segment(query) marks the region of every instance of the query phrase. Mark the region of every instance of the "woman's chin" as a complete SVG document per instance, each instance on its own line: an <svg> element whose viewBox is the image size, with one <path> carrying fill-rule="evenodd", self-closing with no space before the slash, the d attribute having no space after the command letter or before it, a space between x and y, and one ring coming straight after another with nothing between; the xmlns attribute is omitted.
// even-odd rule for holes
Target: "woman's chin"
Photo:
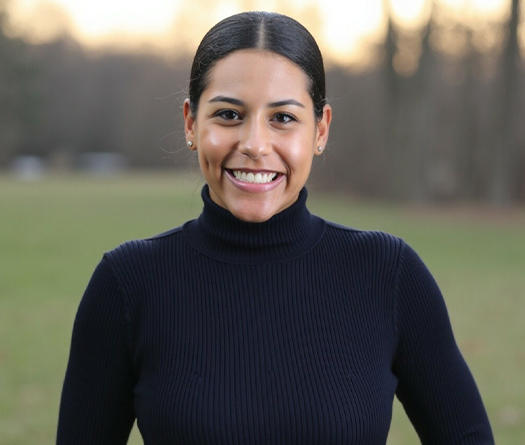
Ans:
<svg viewBox="0 0 525 445"><path fill-rule="evenodd" d="M238 219L246 222L255 223L261 223L267 221L280 212L291 205L296 201L299 194L299 189L296 193L290 194L286 189L286 175L281 175L276 184L263 190L258 189L255 191L248 187L239 186L238 181L229 180L219 184L216 186L210 185L210 196L213 201L230 212Z"/></svg>
<svg viewBox="0 0 525 445"><path fill-rule="evenodd" d="M268 220L278 212L273 211L269 209L263 209L259 207L255 206L244 206L241 208L237 208L235 205L234 208L229 208L230 212L237 218L243 221L251 223L262 223Z"/></svg>

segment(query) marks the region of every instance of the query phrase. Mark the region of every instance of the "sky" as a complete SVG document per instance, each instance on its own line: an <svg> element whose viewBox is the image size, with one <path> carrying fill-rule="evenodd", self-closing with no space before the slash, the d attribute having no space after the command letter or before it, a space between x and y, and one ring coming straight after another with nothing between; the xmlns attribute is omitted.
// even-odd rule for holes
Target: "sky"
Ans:
<svg viewBox="0 0 525 445"><path fill-rule="evenodd" d="M18 32L30 33L35 40L45 40L61 29L65 28L84 43L95 45L113 42L147 42L160 47L174 41L191 46L198 42L208 28L219 20L242 9L241 0L225 0L208 2L192 0L149 0L140 3L122 0L11 0L11 12L13 27ZM384 0L288 0L284 2L275 0L251 0L252 9L274 10L292 15L307 26L325 51L329 51L333 57L352 59L363 47L363 42L380 38L385 28ZM474 14L483 17L504 16L509 7L509 0L438 0L460 14ZM429 2L425 0L389 0L394 19L406 27L419 27L429 15ZM316 5L319 9L317 13L310 12Z"/></svg>

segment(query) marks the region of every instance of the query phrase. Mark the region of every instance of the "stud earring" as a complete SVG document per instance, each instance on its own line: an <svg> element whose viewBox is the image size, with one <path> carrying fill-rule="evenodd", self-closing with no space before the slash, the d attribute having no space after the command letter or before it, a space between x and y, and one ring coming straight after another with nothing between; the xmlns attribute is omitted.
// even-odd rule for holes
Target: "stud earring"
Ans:
<svg viewBox="0 0 525 445"><path fill-rule="evenodd" d="M320 154L323 150L323 147L322 146L318 146L317 149L317 150Z"/></svg>
<svg viewBox="0 0 525 445"><path fill-rule="evenodd" d="M187 146L190 148L192 148L194 144L193 143L190 139L188 142L187 140Z"/></svg>

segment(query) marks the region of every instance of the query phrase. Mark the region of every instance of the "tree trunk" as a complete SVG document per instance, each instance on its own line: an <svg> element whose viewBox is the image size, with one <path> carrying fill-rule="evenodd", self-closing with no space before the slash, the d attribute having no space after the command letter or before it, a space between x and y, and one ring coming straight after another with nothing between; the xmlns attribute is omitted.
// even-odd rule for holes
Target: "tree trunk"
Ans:
<svg viewBox="0 0 525 445"><path fill-rule="evenodd" d="M498 205L509 205L516 199L516 186L517 173L515 168L517 159L516 142L514 136L514 118L517 108L518 67L520 58L518 40L519 8L519 0L512 0L510 20L508 26L508 39L502 57L502 69L500 83L501 93L500 97L499 114L495 119L496 125L494 151L494 169L490 197L493 204Z"/></svg>

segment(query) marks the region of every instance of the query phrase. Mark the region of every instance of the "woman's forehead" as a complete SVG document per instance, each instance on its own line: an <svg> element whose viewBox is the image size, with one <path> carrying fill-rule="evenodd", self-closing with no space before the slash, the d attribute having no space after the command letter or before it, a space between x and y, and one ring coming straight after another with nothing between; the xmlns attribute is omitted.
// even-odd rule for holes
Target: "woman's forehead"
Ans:
<svg viewBox="0 0 525 445"><path fill-rule="evenodd" d="M218 61L210 71L206 87L203 93L207 96L219 94L223 95L232 94L247 96L266 96L271 97L275 96L275 100L282 100L282 97L309 97L309 78L300 67L283 56L272 52L256 50L240 50L232 53Z"/></svg>

